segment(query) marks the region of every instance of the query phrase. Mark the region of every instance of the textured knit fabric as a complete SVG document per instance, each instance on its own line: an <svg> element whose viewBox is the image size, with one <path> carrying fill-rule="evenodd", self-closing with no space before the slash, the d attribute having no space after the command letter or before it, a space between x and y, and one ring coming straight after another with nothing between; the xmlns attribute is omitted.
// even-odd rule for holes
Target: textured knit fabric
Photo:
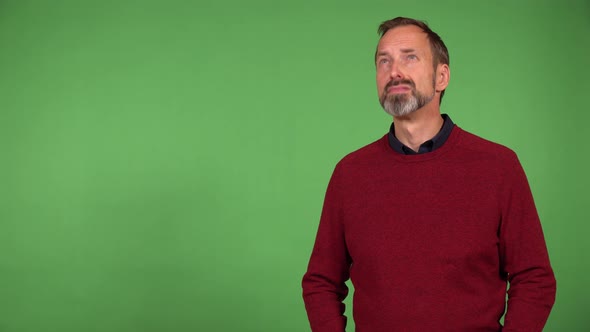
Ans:
<svg viewBox="0 0 590 332"><path fill-rule="evenodd" d="M343 332L346 325L343 300L348 292L345 282L350 278L354 286L353 315L357 332L424 331L502 331L499 321L505 309L507 282L511 282L504 331L541 331L554 302L556 285L548 256L541 226L525 174L515 154L507 148L480 138L455 126L446 144L431 153L415 155L402 155L390 149L386 135L377 141L348 155L337 164L327 190L316 240L302 284L304 301L313 332Z"/></svg>

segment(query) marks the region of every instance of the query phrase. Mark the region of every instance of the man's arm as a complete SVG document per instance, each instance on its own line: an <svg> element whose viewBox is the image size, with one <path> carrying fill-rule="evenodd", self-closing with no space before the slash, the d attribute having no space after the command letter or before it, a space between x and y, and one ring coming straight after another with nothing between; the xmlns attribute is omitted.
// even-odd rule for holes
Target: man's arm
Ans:
<svg viewBox="0 0 590 332"><path fill-rule="evenodd" d="M510 285L508 293L508 302L503 331L542 331L555 300L556 283L549 259L543 233L530 188L524 172L515 154L510 174L506 175L508 180L505 187L500 236L500 250L503 272L508 274Z"/></svg>
<svg viewBox="0 0 590 332"><path fill-rule="evenodd" d="M302 279L303 297L309 321L313 332L345 332L346 318L343 314L345 308L342 302L349 292L345 283L348 279L351 260L346 246L342 218L340 187L337 174L338 166L331 179L327 190L314 247L312 252L307 271Z"/></svg>

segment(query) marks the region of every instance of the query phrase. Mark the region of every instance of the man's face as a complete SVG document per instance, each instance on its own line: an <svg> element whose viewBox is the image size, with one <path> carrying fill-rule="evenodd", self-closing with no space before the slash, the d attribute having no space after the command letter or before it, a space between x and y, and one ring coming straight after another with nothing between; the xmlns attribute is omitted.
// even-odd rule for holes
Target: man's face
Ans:
<svg viewBox="0 0 590 332"><path fill-rule="evenodd" d="M419 27L411 25L394 28L388 31L379 41L376 54L376 79L380 102L386 112L394 116L402 116L407 115L421 108L432 101L435 95L435 72L433 64L433 57L427 35Z"/></svg>

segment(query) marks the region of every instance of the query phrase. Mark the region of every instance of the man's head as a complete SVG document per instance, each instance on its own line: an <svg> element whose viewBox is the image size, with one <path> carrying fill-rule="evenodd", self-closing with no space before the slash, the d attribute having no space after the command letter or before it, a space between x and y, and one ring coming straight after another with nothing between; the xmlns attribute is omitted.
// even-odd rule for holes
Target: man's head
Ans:
<svg viewBox="0 0 590 332"><path fill-rule="evenodd" d="M427 26L424 22L408 18L399 17L382 23L379 27L378 31L381 35L375 56L377 84L380 102L386 112L394 116L403 116L411 113L434 101L437 107L441 102L450 77L448 50L440 37ZM440 94L438 100L433 100L436 94Z"/></svg>

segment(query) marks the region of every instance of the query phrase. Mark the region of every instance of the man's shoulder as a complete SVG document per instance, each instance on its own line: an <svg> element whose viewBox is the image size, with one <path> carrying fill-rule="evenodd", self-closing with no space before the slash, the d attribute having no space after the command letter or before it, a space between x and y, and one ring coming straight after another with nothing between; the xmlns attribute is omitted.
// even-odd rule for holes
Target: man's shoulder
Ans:
<svg viewBox="0 0 590 332"><path fill-rule="evenodd" d="M459 146L460 150L464 151L466 155L470 155L477 158L488 159L492 159L500 161L513 161L517 159L516 153L508 147L499 143L486 139L463 129L457 127L461 132L461 138Z"/></svg>
<svg viewBox="0 0 590 332"><path fill-rule="evenodd" d="M358 149L351 152L346 155L338 162L338 166L350 166L354 165L370 163L380 159L384 157L385 152L387 152L387 134L374 141Z"/></svg>

